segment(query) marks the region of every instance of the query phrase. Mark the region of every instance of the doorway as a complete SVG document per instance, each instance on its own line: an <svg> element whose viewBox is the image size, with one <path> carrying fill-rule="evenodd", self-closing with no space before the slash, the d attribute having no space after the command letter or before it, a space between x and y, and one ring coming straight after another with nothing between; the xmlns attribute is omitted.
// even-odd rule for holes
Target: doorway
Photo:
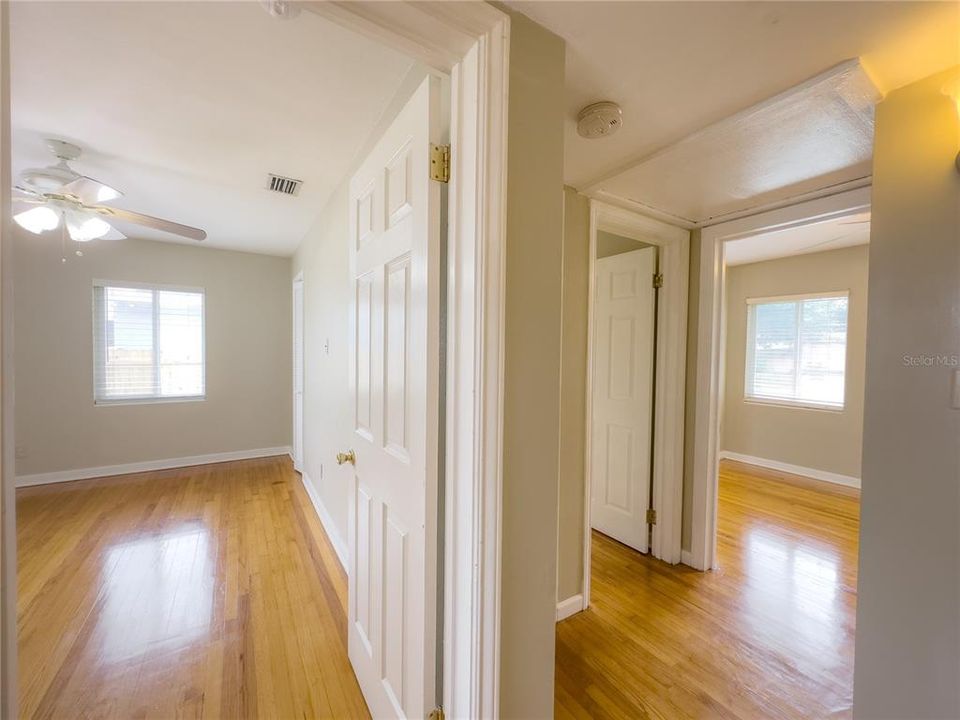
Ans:
<svg viewBox="0 0 960 720"><path fill-rule="evenodd" d="M710 570L716 568L718 489L722 451L721 442L721 423L724 413L726 334L728 320L726 306L727 283L726 270L728 245L733 242L757 238L775 232L781 234L796 229L828 222L851 223L870 211L870 188L861 188L705 228L702 232L699 277L699 307L694 468L692 488L691 549L684 562L700 570ZM794 472L792 467L767 467L776 471Z"/></svg>
<svg viewBox="0 0 960 720"><path fill-rule="evenodd" d="M590 606L592 534L594 527L640 552L649 552L653 557L675 565L681 559L683 436L689 232L593 199L590 204L584 479L583 572L582 597L567 598L558 607L558 617L564 617Z"/></svg>

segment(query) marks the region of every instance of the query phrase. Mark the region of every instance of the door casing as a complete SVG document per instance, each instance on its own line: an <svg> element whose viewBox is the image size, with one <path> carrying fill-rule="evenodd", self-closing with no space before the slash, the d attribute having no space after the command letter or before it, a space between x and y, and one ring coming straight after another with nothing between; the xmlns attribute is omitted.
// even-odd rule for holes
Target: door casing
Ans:
<svg viewBox="0 0 960 720"><path fill-rule="evenodd" d="M698 322L697 335L696 402L694 436L694 459L692 491L691 552L684 555L683 562L699 570L716 569L716 532L720 421L722 414L722 391L725 336L725 269L724 248L726 242L772 231L856 215L870 209L870 187L862 187L706 227L701 231Z"/></svg>

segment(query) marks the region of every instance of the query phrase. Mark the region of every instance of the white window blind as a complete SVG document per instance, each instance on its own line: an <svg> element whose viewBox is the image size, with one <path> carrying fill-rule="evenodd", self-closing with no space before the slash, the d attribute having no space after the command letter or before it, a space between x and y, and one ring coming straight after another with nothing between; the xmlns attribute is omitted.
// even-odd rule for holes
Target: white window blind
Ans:
<svg viewBox="0 0 960 720"><path fill-rule="evenodd" d="M165 400L183 398L203 398L205 390L204 351L204 293L200 290L175 289L159 286L129 285L97 282L94 286L94 394L96 403Z"/></svg>
<svg viewBox="0 0 960 720"><path fill-rule="evenodd" d="M745 395L748 399L840 408L844 406L848 297L847 292L793 297L748 300L748 314Z"/></svg>

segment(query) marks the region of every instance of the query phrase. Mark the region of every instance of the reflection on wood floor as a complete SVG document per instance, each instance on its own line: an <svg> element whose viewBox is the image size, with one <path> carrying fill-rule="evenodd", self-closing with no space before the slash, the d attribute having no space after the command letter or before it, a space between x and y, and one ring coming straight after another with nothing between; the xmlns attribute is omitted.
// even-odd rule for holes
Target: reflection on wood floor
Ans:
<svg viewBox="0 0 960 720"><path fill-rule="evenodd" d="M20 707L23 718L257 718L370 717L346 655L346 578L288 457L244 461L18 490Z"/></svg>
<svg viewBox="0 0 960 720"><path fill-rule="evenodd" d="M718 570L707 574L653 560L595 532L593 536L592 608L557 625L556 712L557 718L739 718L745 720L768 720L776 718L845 718L851 715L853 672L859 492L782 475L727 461L721 467L719 502Z"/></svg>

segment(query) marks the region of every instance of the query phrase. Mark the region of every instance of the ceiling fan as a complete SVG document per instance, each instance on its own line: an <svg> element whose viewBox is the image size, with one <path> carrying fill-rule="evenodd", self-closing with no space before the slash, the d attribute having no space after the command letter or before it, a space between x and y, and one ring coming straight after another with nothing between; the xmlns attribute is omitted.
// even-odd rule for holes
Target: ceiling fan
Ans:
<svg viewBox="0 0 960 720"><path fill-rule="evenodd" d="M105 184L76 172L67 164L80 158L81 147L61 140L46 139L46 146L60 162L45 168L24 170L20 175L19 183L14 189L13 204L18 205L31 205L36 206L13 215L14 221L25 230L37 234L56 229L62 221L66 232L75 242L86 242L96 239L126 239L125 235L116 229L108 220L115 220L145 226L202 242L207 236L204 230L143 214L101 204L120 198L124 194Z"/></svg>

